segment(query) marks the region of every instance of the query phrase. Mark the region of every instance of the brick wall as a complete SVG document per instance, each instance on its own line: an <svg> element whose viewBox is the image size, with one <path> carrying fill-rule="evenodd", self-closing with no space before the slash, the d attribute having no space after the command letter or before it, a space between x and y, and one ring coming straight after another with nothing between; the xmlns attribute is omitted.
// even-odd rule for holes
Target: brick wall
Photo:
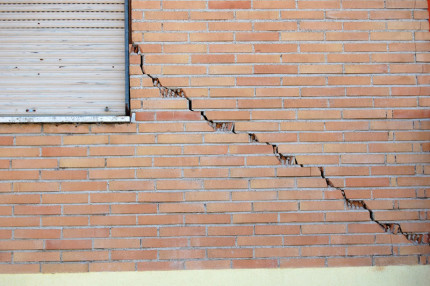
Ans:
<svg viewBox="0 0 430 286"><path fill-rule="evenodd" d="M429 140L430 50L427 0L321 1L133 1L133 43L131 62L131 105L136 118L132 124L0 124L0 272L63 272L173 269L389 265L429 263L429 221L430 147Z"/></svg>

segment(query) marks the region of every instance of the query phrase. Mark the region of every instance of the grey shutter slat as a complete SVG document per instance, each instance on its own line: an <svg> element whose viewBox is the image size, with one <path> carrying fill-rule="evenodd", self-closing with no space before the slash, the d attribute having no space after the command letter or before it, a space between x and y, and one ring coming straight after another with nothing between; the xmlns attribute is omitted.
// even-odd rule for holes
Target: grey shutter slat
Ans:
<svg viewBox="0 0 430 286"><path fill-rule="evenodd" d="M110 3L117 4L122 4L125 2L122 0L59 0L61 1L55 0L2 0L0 4L38 4L43 3L41 4L50 3L55 3L57 2L67 4L73 3L74 4L78 3L79 4L92 4L107 3L112 4Z"/></svg>
<svg viewBox="0 0 430 286"><path fill-rule="evenodd" d="M105 21L99 20L101 21L89 20L75 20L77 21L68 20L63 22L61 21L39 20L31 20L27 21L3 21L2 25L4 29L13 29L36 28L88 28L124 28L124 23L116 21L108 21L110 20Z"/></svg>
<svg viewBox="0 0 430 286"><path fill-rule="evenodd" d="M85 20L85 15L80 15L75 12L68 12L66 11L61 13L43 12L37 12L37 18L34 18L35 14L29 13L4 12L0 13L0 19L7 19L11 21L22 20L37 20L41 19L50 20ZM106 20L106 12L93 12L87 16L91 16L91 19L98 20ZM124 18L123 10L118 12L110 14L109 20L115 20L123 22Z"/></svg>
<svg viewBox="0 0 430 286"><path fill-rule="evenodd" d="M41 0L1 0L0 6L0 116L91 115L125 115L125 85L124 0L105 0L101 1L91 0L76 1L70 0L51 1Z"/></svg>
<svg viewBox="0 0 430 286"><path fill-rule="evenodd" d="M26 15L23 13L23 17L33 17L37 15L32 13L35 12L50 12L75 11L83 14L87 12L96 12L100 11L111 12L123 12L124 8L123 4L115 3L109 4L105 4L104 1L99 1L93 4L77 3L64 3L64 1L58 1L58 3L48 3L50 4L40 3L41 4L36 3L8 4L0 3L0 12L27 12L31 12L30 15ZM76 15L79 16L83 15Z"/></svg>

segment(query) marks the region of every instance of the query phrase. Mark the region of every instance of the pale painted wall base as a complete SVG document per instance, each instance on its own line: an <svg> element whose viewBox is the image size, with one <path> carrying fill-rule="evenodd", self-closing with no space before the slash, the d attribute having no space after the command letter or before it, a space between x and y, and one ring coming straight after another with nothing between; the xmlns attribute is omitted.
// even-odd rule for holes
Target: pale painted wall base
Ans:
<svg viewBox="0 0 430 286"><path fill-rule="evenodd" d="M139 272L104 272L61 274L6 274L0 275L0 285L17 286L25 285L30 286L59 285L63 286L90 285L116 286L129 285L137 286L142 285L155 285L170 286L174 285L201 286L213 285L232 286L247 286L260 285L271 286L280 285L309 286L330 285L365 286L399 285L406 286L429 285L430 277L430 266L389 266L385 267L359 267L325 268L277 269L214 270L155 271Z"/></svg>

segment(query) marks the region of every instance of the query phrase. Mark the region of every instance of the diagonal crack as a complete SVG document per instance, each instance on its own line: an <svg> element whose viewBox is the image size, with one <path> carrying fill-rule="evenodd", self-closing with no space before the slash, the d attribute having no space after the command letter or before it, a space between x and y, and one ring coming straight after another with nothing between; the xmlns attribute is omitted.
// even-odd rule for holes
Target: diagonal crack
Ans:
<svg viewBox="0 0 430 286"><path fill-rule="evenodd" d="M382 228L385 232L397 235L403 235L408 240L415 244L425 244L430 245L430 233L415 233L403 231L399 223L385 223L375 219L374 213L363 200L352 200L347 197L344 189L335 186L329 177L325 177L325 168L319 165L320 177L325 180L327 187L339 190L348 208L353 209L360 209L365 210L368 212L370 220L374 222ZM182 98L188 100L188 108L190 111L194 111L192 107L192 100L186 96L184 90L180 88L174 89L163 86L158 78L146 73L143 66L143 55L137 45L132 45L131 50L135 53L140 55L140 68L143 74L147 76L152 80L153 86L159 89L161 98ZM251 143L259 143L272 146L274 156L277 158L281 165L297 165L304 168L304 165L299 163L296 157L292 155L285 155L279 152L279 147L275 144L268 142L263 142L259 140L256 134L247 132ZM234 122L215 122L209 119L205 113L205 111L200 111L202 117L215 131L226 132L236 134Z"/></svg>

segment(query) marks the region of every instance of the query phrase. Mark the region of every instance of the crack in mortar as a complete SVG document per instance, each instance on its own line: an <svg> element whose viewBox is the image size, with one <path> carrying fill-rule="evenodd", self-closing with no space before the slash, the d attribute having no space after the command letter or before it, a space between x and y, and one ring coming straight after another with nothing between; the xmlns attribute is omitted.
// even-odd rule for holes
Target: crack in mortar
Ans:
<svg viewBox="0 0 430 286"><path fill-rule="evenodd" d="M385 223L375 219L374 213L363 200L352 200L347 197L344 189L335 186L331 180L325 176L324 167L320 166L319 165L320 177L325 180L327 187L339 190L348 208L357 210L358 209L366 210L368 212L370 220L380 226L385 232L397 235L403 235L408 240L415 244L423 244L430 245L430 233L413 233L403 231L399 223ZM152 80L153 86L159 89L161 98L182 98L188 100L188 108L190 111L194 111L192 107L192 100L186 96L184 90L180 88L176 89L168 88L163 86L158 78L146 73L143 66L143 54L141 54L139 46L133 45L131 48L133 52L140 55L140 68L143 74L147 76ZM274 156L277 158L281 165L297 165L304 168L304 165L299 163L296 157L291 155L285 155L279 152L279 147L275 144L260 141L254 133L243 132L249 135L250 143L259 143L272 146ZM234 122L215 122L207 117L204 111L200 111L202 118L216 131L236 134Z"/></svg>

